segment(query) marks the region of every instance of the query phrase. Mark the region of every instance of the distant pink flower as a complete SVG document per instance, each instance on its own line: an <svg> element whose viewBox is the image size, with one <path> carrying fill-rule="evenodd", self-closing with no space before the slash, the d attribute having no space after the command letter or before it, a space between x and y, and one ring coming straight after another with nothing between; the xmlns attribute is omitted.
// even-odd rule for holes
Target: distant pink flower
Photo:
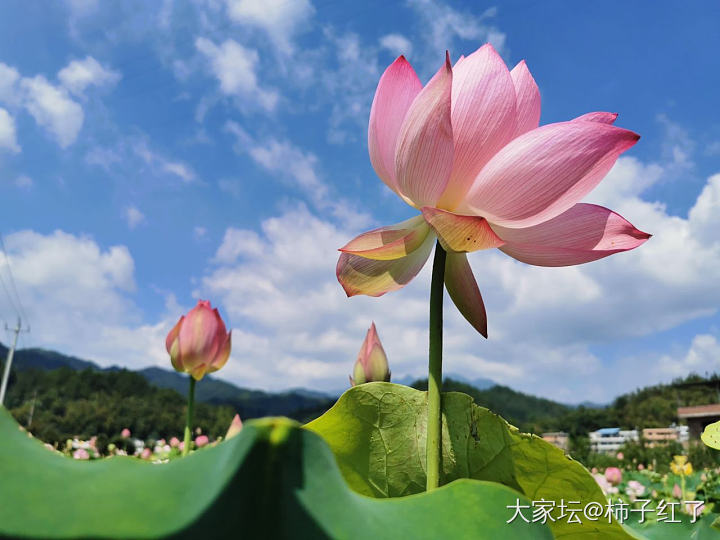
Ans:
<svg viewBox="0 0 720 540"><path fill-rule="evenodd" d="M423 268L437 238L447 253L444 284L460 312L480 334L487 336L487 320L482 298L465 253L495 247L521 262L542 266L564 266L582 264L637 247L650 237L605 207L580 202L606 175L621 154L637 142L639 135L612 125L618 115L604 112L588 113L573 120L540 126L540 92L524 61L510 71L492 46L487 44L452 66L449 58L424 88L412 67L402 55L388 67L380 79L371 109L368 131L369 157L379 178L405 202L421 213L403 222L363 233L341 248L336 274L348 297L358 294L378 296L405 286Z"/></svg>
<svg viewBox="0 0 720 540"><path fill-rule="evenodd" d="M616 458L621 461L624 459L624 454L622 452L618 452L616 455Z"/></svg>
<svg viewBox="0 0 720 540"><path fill-rule="evenodd" d="M184 441L180 441L178 445L178 449L182 452L184 450L185 444L184 446Z"/></svg>
<svg viewBox="0 0 720 540"><path fill-rule="evenodd" d="M593 476L605 495L614 494L618 493L618 488L610 484L604 475L597 473L599 474L593 474Z"/></svg>
<svg viewBox="0 0 720 540"><path fill-rule="evenodd" d="M608 467L605 471L605 477L610 483L615 485L619 484L622 480L622 473L620 469L616 467Z"/></svg>
<svg viewBox="0 0 720 540"><path fill-rule="evenodd" d="M626 490L626 493L632 501L636 500L636 499L644 494L646 489L644 485L638 481L634 480L629 480Z"/></svg>
<svg viewBox="0 0 720 540"><path fill-rule="evenodd" d="M233 419L225 436L226 440L231 438L240 433L241 429L242 431L243 424L240 418L239 414L236 414Z"/></svg>
<svg viewBox="0 0 720 540"><path fill-rule="evenodd" d="M170 446L174 448L178 447L181 443L179 439L178 438L173 436L170 440Z"/></svg>
<svg viewBox="0 0 720 540"><path fill-rule="evenodd" d="M175 370L191 374L194 379L199 380L206 374L217 371L224 366L229 357L231 349L231 332L227 332L225 325L217 309L213 309L209 301L200 300L196 306L187 315L183 315L169 333L166 339L166 349L170 355L172 364Z"/></svg>
<svg viewBox="0 0 720 540"><path fill-rule="evenodd" d="M694 501L692 502L685 502L685 512L691 516L696 519L701 516L701 515L705 510L705 503L698 504Z"/></svg>
<svg viewBox="0 0 720 540"><path fill-rule="evenodd" d="M195 445L199 448L203 447L208 444L209 440L207 436L205 435L201 435L195 438Z"/></svg>
<svg viewBox="0 0 720 540"><path fill-rule="evenodd" d="M165 446L166 442L164 438L162 438L158 440L156 444L162 447L163 446Z"/></svg>
<svg viewBox="0 0 720 540"><path fill-rule="evenodd" d="M389 368L386 354L378 336L375 324L373 322L367 333L358 355L357 359L354 365L353 374L350 378L351 386L376 381L389 381L391 374Z"/></svg>
<svg viewBox="0 0 720 540"><path fill-rule="evenodd" d="M592 467L591 472L594 475L598 473L598 468L596 467Z"/></svg>
<svg viewBox="0 0 720 540"><path fill-rule="evenodd" d="M675 483L672 489L672 493L673 497L677 499L681 499L683 495L682 494L682 490L680 486L676 483Z"/></svg>
<svg viewBox="0 0 720 540"><path fill-rule="evenodd" d="M124 428L121 432L121 437L124 438L129 438L131 435L131 433L129 429L128 428Z"/></svg>
<svg viewBox="0 0 720 540"><path fill-rule="evenodd" d="M148 460L152 456L152 452L150 448L144 448L142 452L140 457L145 460Z"/></svg>
<svg viewBox="0 0 720 540"><path fill-rule="evenodd" d="M73 452L73 458L77 460L88 460L90 457L88 451L82 448L79 448Z"/></svg>
<svg viewBox="0 0 720 540"><path fill-rule="evenodd" d="M637 465L637 470L639 471L643 471L645 468L643 464L641 463Z"/></svg>

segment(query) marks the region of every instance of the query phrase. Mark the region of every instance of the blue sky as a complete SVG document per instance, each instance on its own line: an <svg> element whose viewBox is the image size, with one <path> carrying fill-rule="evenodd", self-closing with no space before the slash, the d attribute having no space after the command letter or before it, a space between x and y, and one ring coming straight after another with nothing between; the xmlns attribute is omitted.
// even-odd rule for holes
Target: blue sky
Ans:
<svg viewBox="0 0 720 540"><path fill-rule="evenodd" d="M302 0L213 0L106 3L88 0L52 3L3 2L0 13L0 223L25 311L33 327L21 345L53 348L108 364L169 366L163 338L178 316L203 297L218 305L234 331L233 359L218 375L241 385L269 389L303 386L330 389L342 387L369 323L375 320L395 375L421 375L426 369L428 268L406 288L378 299L345 297L334 276L337 248L362 231L410 217L413 212L377 179L367 157L366 133L369 108L380 73L399 54L405 54L425 81L437 69L447 48L454 59L492 41L510 67L525 58L543 94L541 124L565 120L596 109L621 113L617 123L643 136L588 199L614 209L654 237L638 250L579 267L550 269L527 267L498 252L480 252L469 257L489 310L490 340L484 341L447 304L446 371L493 379L518 389L569 402L604 401L638 386L720 368L720 288L712 280L720 271L720 145L720 33L720 7L711 3L601 3L574 7L566 2L504 2L500 4L438 0L357 3ZM0 294L0 317L12 323L15 308ZM7 263L1 260L0 275L8 279Z"/></svg>

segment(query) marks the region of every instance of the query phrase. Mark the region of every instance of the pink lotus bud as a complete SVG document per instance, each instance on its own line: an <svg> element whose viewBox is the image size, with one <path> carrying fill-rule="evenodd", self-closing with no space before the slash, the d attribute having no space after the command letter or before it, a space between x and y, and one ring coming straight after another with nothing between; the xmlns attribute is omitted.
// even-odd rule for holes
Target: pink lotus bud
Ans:
<svg viewBox="0 0 720 540"><path fill-rule="evenodd" d="M673 487L672 492L673 497L677 499L681 499L682 497L682 491L680 486L676 483L675 483Z"/></svg>
<svg viewBox="0 0 720 540"><path fill-rule="evenodd" d="M149 460L152 455L152 451L149 449L151 448L144 448L142 452L140 457L145 460Z"/></svg>
<svg viewBox="0 0 720 540"><path fill-rule="evenodd" d="M643 464L641 463L637 465L637 470L639 471L643 471L645 468Z"/></svg>
<svg viewBox="0 0 720 540"><path fill-rule="evenodd" d="M223 367L229 358L231 347L231 333L226 332L226 327L217 309L212 309L209 301L200 300L195 308L182 317L168 335L166 339L166 348L170 356L173 367L178 371L188 373L196 380L200 380L204 375L218 370Z"/></svg>
<svg viewBox="0 0 720 540"><path fill-rule="evenodd" d="M350 382L352 386L368 382L385 381L390 381L390 372L386 355L378 336L374 322L373 322L367 333L354 367L353 374L350 378Z"/></svg>
<svg viewBox="0 0 720 540"><path fill-rule="evenodd" d="M596 467L592 467L591 472L594 475L598 473L598 468Z"/></svg>
<svg viewBox="0 0 720 540"><path fill-rule="evenodd" d="M622 452L618 452L616 455L616 457L617 459L622 461L624 458L624 454Z"/></svg>
<svg viewBox="0 0 720 540"><path fill-rule="evenodd" d="M241 430L243 425L238 413L236 414L232 421L230 426L225 436L226 440L231 438L238 434Z"/></svg>
<svg viewBox="0 0 720 540"><path fill-rule="evenodd" d="M605 477L610 483L615 485L619 484L622 480L622 473L620 469L616 467L608 467L605 471Z"/></svg>
<svg viewBox="0 0 720 540"><path fill-rule="evenodd" d="M124 428L121 432L121 436L124 438L129 438L131 435L131 433L129 429L128 428Z"/></svg>
<svg viewBox="0 0 720 540"><path fill-rule="evenodd" d="M195 440L195 445L199 448L203 447L208 444L209 440L207 436L205 435L199 435Z"/></svg>
<svg viewBox="0 0 720 540"><path fill-rule="evenodd" d="M172 437L170 440L170 446L174 448L178 447L181 444L178 438L176 437Z"/></svg>
<svg viewBox="0 0 720 540"><path fill-rule="evenodd" d="M73 458L79 460L88 460L90 456L88 452L84 449L82 448L78 448L80 449L75 450L73 454Z"/></svg>
<svg viewBox="0 0 720 540"><path fill-rule="evenodd" d="M180 441L178 445L178 449L182 452L184 449L184 441Z"/></svg>
<svg viewBox="0 0 720 540"><path fill-rule="evenodd" d="M165 446L166 442L164 438L162 438L158 440L156 444L161 447Z"/></svg>

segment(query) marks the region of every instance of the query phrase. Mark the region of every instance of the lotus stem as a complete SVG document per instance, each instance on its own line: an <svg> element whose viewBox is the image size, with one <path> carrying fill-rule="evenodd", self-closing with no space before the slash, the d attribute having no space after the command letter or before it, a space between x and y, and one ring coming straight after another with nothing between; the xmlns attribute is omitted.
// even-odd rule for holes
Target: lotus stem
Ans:
<svg viewBox="0 0 720 540"><path fill-rule="evenodd" d="M188 394L187 416L184 437L184 442L182 454L184 456L188 455L191 443L191 434L193 418L194 401L194 397L196 380L190 375L190 382Z"/></svg>
<svg viewBox="0 0 720 540"><path fill-rule="evenodd" d="M441 463L441 427L442 423L441 412L442 362L443 326L443 301L446 252L438 241L436 245L433 266L430 297L429 335L428 407L427 428L426 458L427 478L426 490L429 491L439 486Z"/></svg>

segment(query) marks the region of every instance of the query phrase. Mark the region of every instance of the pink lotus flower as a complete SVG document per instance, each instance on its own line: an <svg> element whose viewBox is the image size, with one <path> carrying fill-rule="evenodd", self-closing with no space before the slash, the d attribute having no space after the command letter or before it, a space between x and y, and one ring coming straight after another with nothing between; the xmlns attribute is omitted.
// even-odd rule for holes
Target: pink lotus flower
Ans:
<svg viewBox="0 0 720 540"><path fill-rule="evenodd" d="M622 481L622 473L620 469L616 467L608 467L605 471L605 477L609 483L616 485Z"/></svg>
<svg viewBox="0 0 720 540"><path fill-rule="evenodd" d="M391 374L389 368L386 354L379 339L374 322L373 322L367 333L356 360L353 371L353 376L348 377L352 386L368 382L381 381L389 381Z"/></svg>
<svg viewBox="0 0 720 540"><path fill-rule="evenodd" d="M150 448L144 448L142 452L141 453L141 459L147 460L151 458L152 454L152 452Z"/></svg>
<svg viewBox="0 0 720 540"><path fill-rule="evenodd" d="M616 455L616 458L621 461L624 459L624 454L622 452L618 452Z"/></svg>
<svg viewBox="0 0 720 540"><path fill-rule="evenodd" d="M73 452L73 458L77 460L88 460L90 457L88 451L82 448L79 448Z"/></svg>
<svg viewBox="0 0 720 540"><path fill-rule="evenodd" d="M173 437L170 439L170 443L169 443L172 448L175 448L179 446L180 445L180 441L177 437Z"/></svg>
<svg viewBox="0 0 720 540"><path fill-rule="evenodd" d="M226 440L231 438L239 434L242 429L243 425L238 413L236 414L233 419L225 436Z"/></svg>
<svg viewBox="0 0 720 540"><path fill-rule="evenodd" d="M199 448L201 448L205 446L209 443L209 438L205 435L201 435L195 438L195 445Z"/></svg>
<svg viewBox="0 0 720 540"><path fill-rule="evenodd" d="M225 325L217 309L212 309L210 302L200 300L196 306L186 315L182 316L166 338L166 349L170 355L173 367L178 371L188 373L196 380L200 380L204 375L218 370L223 367L229 358L231 347L231 332L227 333Z"/></svg>
<svg viewBox="0 0 720 540"><path fill-rule="evenodd" d="M678 499L682 499L683 496L681 487L676 483L675 483L672 489L672 494L674 498Z"/></svg>
<svg viewBox="0 0 720 540"><path fill-rule="evenodd" d="M128 428L124 428L121 432L121 437L124 438L129 438L131 435L131 433L129 429Z"/></svg>
<svg viewBox="0 0 720 540"><path fill-rule="evenodd" d="M378 84L370 115L368 137L370 159L377 174L402 200L422 213L408 220L361 234L343 247L335 272L348 297L358 294L378 296L403 287L422 269L437 238L446 251L445 286L458 309L481 334L487 337L486 311L465 253L497 247L510 256L525 263L542 266L578 265L637 247L650 238L619 215L603 207L578 202L602 180L622 152L634 145L639 135L612 125L618 115L604 112L589 113L575 119L538 127L540 115L540 91L523 60L511 72L489 43L451 66L450 57L424 88L411 66L402 55L386 69Z"/></svg>
<svg viewBox="0 0 720 540"><path fill-rule="evenodd" d="M643 471L645 468L643 464L641 463L637 465L637 470L639 471Z"/></svg>

